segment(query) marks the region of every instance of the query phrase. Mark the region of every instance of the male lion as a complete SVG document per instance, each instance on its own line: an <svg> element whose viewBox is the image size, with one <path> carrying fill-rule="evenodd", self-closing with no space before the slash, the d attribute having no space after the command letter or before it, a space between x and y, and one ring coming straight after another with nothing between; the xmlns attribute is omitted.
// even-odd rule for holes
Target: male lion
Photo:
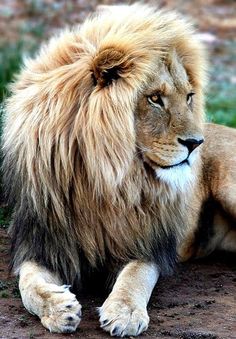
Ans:
<svg viewBox="0 0 236 339"><path fill-rule="evenodd" d="M10 231L12 239L12 268L20 275L19 286L24 305L30 312L39 316L43 325L53 332L74 332L81 321L81 306L67 284L75 289L88 272L106 271L110 274L121 270L110 294L99 310L101 327L114 336L137 335L147 329L149 320L146 306L159 275L171 271L177 257L176 247L184 260L193 255L206 254L216 248L235 249L236 232L231 226L236 217L235 200L236 132L231 129L214 125L203 126L204 52L190 25L173 13L168 13L143 5L133 5L106 9L89 18L83 25L63 32L44 46L36 57L27 61L12 89L12 96L6 103L7 113L4 129L4 173L7 196L14 209Z"/></svg>

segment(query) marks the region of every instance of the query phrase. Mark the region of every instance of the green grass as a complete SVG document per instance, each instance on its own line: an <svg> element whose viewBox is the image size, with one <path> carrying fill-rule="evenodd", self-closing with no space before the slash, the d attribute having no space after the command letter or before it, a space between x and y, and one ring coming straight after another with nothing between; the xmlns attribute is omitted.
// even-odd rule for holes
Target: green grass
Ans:
<svg viewBox="0 0 236 339"><path fill-rule="evenodd" d="M211 80L209 82L209 92L207 98L206 107L208 115L208 119L213 122L233 127L236 127L236 85L235 80L236 72L235 74L236 57L235 52L236 46L236 42L232 41L225 41L220 43L222 44L215 49L215 58L212 63L210 69Z"/></svg>
<svg viewBox="0 0 236 339"><path fill-rule="evenodd" d="M9 224L10 220L10 214L11 214L9 210L9 209L2 207L0 207L0 228L7 228Z"/></svg>
<svg viewBox="0 0 236 339"><path fill-rule="evenodd" d="M225 125L233 127L236 127L236 86L234 78L235 73L236 57L234 56L234 52L230 48L225 51L225 55L226 59L224 63L219 64L216 66L212 66L211 71L211 77L212 79L209 83L209 92L206 98L206 107L209 120L216 123ZM236 43L231 46L236 48Z"/></svg>
<svg viewBox="0 0 236 339"><path fill-rule="evenodd" d="M233 127L236 127L236 91L235 86L226 82L223 82L213 89L212 89L207 98L206 108L207 108L208 119L213 122Z"/></svg>
<svg viewBox="0 0 236 339"><path fill-rule="evenodd" d="M21 40L16 44L5 43L1 45L0 46L0 103L1 103L8 93L7 87L8 83L12 80L14 75L19 69L20 65L22 61L22 57L24 48L24 44Z"/></svg>
<svg viewBox="0 0 236 339"><path fill-rule="evenodd" d="M4 281L0 280L0 291L5 290L8 288L8 284Z"/></svg>
<svg viewBox="0 0 236 339"><path fill-rule="evenodd" d="M20 41L17 44L5 43L0 44L0 139L1 141L2 124L2 120L4 112L3 100L9 95L8 84L13 80L14 76L19 70L22 59L24 48L24 42ZM0 228L7 228L9 221L9 213L7 209L0 206Z"/></svg>
<svg viewBox="0 0 236 339"><path fill-rule="evenodd" d="M6 291L1 291L0 294L0 298L9 298L9 293Z"/></svg>

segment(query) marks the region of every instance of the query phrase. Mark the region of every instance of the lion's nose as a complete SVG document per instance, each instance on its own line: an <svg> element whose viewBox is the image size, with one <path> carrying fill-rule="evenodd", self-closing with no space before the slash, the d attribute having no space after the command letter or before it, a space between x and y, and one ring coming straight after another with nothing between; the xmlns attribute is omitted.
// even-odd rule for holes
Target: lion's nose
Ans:
<svg viewBox="0 0 236 339"><path fill-rule="evenodd" d="M178 142L183 145L187 147L189 152L189 154L197 147L203 143L204 141L204 139L198 139L190 138L183 140L185 139L178 138Z"/></svg>

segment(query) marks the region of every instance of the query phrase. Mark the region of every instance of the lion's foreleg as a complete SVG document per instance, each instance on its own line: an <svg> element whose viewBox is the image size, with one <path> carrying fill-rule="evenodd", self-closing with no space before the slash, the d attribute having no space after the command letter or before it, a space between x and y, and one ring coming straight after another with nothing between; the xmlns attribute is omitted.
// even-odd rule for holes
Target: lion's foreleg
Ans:
<svg viewBox="0 0 236 339"><path fill-rule="evenodd" d="M19 287L23 303L27 310L31 313L39 316L43 325L52 332L58 332L69 333L75 331L79 324L81 319L81 307L74 294L70 293L68 285L62 285L61 281L55 275L45 268L33 262L28 261L23 263L19 271Z"/></svg>
<svg viewBox="0 0 236 339"><path fill-rule="evenodd" d="M157 266L153 263L146 263L138 261L133 261L126 265L119 275L112 291L104 303L99 309L101 327L105 330L110 332L111 335L116 336L136 336L147 329L149 321L149 317L147 313L147 305L154 287L159 277L159 271Z"/></svg>

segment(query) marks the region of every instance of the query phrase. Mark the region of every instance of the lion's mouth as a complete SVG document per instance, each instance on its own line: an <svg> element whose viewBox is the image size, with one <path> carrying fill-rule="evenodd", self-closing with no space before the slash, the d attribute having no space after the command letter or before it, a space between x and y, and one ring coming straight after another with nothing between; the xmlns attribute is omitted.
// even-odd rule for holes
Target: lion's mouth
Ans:
<svg viewBox="0 0 236 339"><path fill-rule="evenodd" d="M145 156L144 158L144 162L145 162L154 169L160 168L163 169L169 169L184 165L185 164L189 166L190 166L190 164L188 158L190 157L188 157L182 161L176 164L170 165L161 165L157 163L148 157Z"/></svg>
<svg viewBox="0 0 236 339"><path fill-rule="evenodd" d="M190 165L187 157L186 159L182 161L179 163L173 165L163 166L157 164L157 166L163 169L168 169L179 166L184 165L182 164Z"/></svg>

